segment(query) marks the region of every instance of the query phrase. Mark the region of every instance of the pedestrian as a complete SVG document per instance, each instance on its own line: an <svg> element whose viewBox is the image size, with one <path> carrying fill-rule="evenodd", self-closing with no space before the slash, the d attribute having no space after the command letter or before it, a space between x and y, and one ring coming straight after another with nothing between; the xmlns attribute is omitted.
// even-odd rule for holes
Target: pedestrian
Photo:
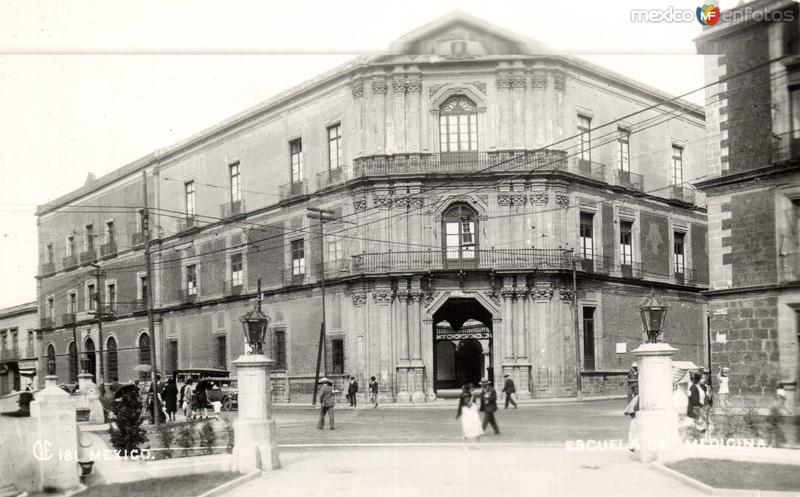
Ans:
<svg viewBox="0 0 800 497"><path fill-rule="evenodd" d="M477 443L478 438L483 434L479 412L479 408L475 401L471 383L463 385L459 401L459 405L456 418L461 420L462 435L466 445Z"/></svg>
<svg viewBox="0 0 800 497"><path fill-rule="evenodd" d="M348 389L347 398L349 399L351 407L357 407L357 394L359 386L354 376L350 376L350 380L348 385Z"/></svg>
<svg viewBox="0 0 800 497"><path fill-rule="evenodd" d="M638 364L635 362L633 362L630 368L627 376L628 382L628 388L627 399L629 403L634 396L633 392L635 387L638 392Z"/></svg>
<svg viewBox="0 0 800 497"><path fill-rule="evenodd" d="M174 378L170 378L164 390L163 396L168 418L172 421L175 421L175 416L177 409L177 400L178 392L176 383Z"/></svg>
<svg viewBox="0 0 800 497"><path fill-rule="evenodd" d="M193 420L197 415L202 419L207 418L207 413L208 399L206 390L208 386L205 382L199 380L194 390L193 401Z"/></svg>
<svg viewBox="0 0 800 497"><path fill-rule="evenodd" d="M371 376L369 385L370 393L370 401L373 405L373 408L377 408L378 404L378 392L379 386L375 376Z"/></svg>
<svg viewBox="0 0 800 497"><path fill-rule="evenodd" d="M319 421L316 427L320 430L324 429L325 414L328 414L329 418L330 430L334 430L334 392L332 388L333 383L325 377L320 380L320 384L323 385L320 392L320 403L321 407Z"/></svg>
<svg viewBox="0 0 800 497"><path fill-rule="evenodd" d="M181 390L181 404L184 414L187 419L192 419L193 403L193 395L194 391L193 380L192 378L188 378L185 384Z"/></svg>
<svg viewBox="0 0 800 497"><path fill-rule="evenodd" d="M509 403L513 404L515 409L517 409L517 403L513 400L513 395L516 391L515 389L515 385L509 374L505 374L504 377L505 378L504 385L502 391L505 395L505 409L508 409Z"/></svg>
<svg viewBox="0 0 800 497"><path fill-rule="evenodd" d="M484 377L481 381L482 393L481 391L480 411L484 413L482 428L485 431L488 425L491 425L494 431L495 435L499 435L500 431L495 418L495 413L497 410L497 398L496 391L488 378Z"/></svg>
<svg viewBox="0 0 800 497"><path fill-rule="evenodd" d="M692 384L689 390L689 400L687 408L687 416L694 420L694 437L697 438L705 434L708 427L707 410L706 389L702 383L703 379L702 373L694 373L691 380Z"/></svg>
<svg viewBox="0 0 800 497"><path fill-rule="evenodd" d="M717 378L719 382L718 393L718 407L725 409L729 407L728 403L729 389L729 379L728 375L729 371L729 368L723 367L718 374Z"/></svg>
<svg viewBox="0 0 800 497"><path fill-rule="evenodd" d="M155 424L155 416L159 415L159 421L166 421L166 416L163 410L163 400L161 396L162 390L162 386L160 381L161 377L160 375L156 375L156 380L155 384L151 383L148 390L147 401L147 407L150 412L151 424ZM158 396L159 412L155 413L155 397Z"/></svg>
<svg viewBox="0 0 800 497"><path fill-rule="evenodd" d="M638 435L638 426L636 422L636 413L639 409L639 404L638 385L634 390L634 395L632 399L626 407L624 414L630 417L631 419L629 426L628 439L628 447L630 451L634 452L639 448Z"/></svg>

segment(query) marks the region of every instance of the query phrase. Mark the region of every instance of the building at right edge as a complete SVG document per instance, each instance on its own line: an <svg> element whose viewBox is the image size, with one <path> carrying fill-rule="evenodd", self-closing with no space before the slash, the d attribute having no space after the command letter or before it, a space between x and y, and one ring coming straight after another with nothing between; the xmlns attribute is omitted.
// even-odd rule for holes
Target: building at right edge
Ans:
<svg viewBox="0 0 800 497"><path fill-rule="evenodd" d="M797 412L798 342L800 327L800 75L798 3L789 1L769 0L748 3L722 13L719 23L708 27L696 41L699 53L706 55L706 81L707 177L694 185L707 194L708 206L710 285L708 296L713 368L715 375L720 367L729 367L731 396L736 406L767 406L774 398L778 383L784 383L787 391L787 408Z"/></svg>

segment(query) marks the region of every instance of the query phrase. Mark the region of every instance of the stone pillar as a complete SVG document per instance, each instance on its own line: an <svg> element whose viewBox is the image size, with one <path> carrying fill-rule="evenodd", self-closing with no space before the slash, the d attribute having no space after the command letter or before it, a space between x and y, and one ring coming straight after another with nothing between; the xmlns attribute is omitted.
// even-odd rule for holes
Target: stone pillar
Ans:
<svg viewBox="0 0 800 497"><path fill-rule="evenodd" d="M424 340L423 358L428 380L424 387L423 386L427 401L435 401L437 397L434 388L435 379L433 375L433 350L434 344L432 338ZM431 331L433 327L433 320L426 317L425 319L422 319L422 328L426 332Z"/></svg>
<svg viewBox="0 0 800 497"><path fill-rule="evenodd" d="M411 348L410 353L413 379L411 388L412 392L412 401L415 403L425 402L426 398L424 381L425 369L425 364L423 360L422 344L431 342L423 333L422 310L422 301L424 295L420 288L420 283L419 278L412 278L412 288L410 294L410 308L409 316L411 339ZM432 367L427 370L432 372Z"/></svg>
<svg viewBox="0 0 800 497"><path fill-rule="evenodd" d="M512 121L512 147L516 149L524 148L524 99L526 83L526 78L522 75L515 75L511 81L511 91Z"/></svg>
<svg viewBox="0 0 800 497"><path fill-rule="evenodd" d="M78 451L78 433L76 419L76 403L72 397L57 386L57 376L46 376L45 387L35 395L35 401L31 403L31 416L38 419L38 438L33 447L35 457L38 452L40 476L39 491L50 488L62 491L67 489L76 488L79 484L77 457Z"/></svg>
<svg viewBox="0 0 800 497"><path fill-rule="evenodd" d="M391 146L387 143L387 153L399 154L405 152L406 110L406 81L400 77L392 81L393 99L393 103L392 116L391 120L387 120L387 141L391 138ZM390 121L393 128L393 133L388 130Z"/></svg>
<svg viewBox="0 0 800 497"><path fill-rule="evenodd" d="M100 393L98 387L92 379L91 373L83 373L78 375L78 382L79 386L78 390L79 402L83 408L88 409L89 413L89 423L94 424L101 424L105 423L103 408L100 399Z"/></svg>
<svg viewBox="0 0 800 497"><path fill-rule="evenodd" d="M406 132L406 151L413 153L420 153L420 136L421 114L420 109L421 85L421 80L418 76L407 80L406 90L407 92L406 98L407 108L406 122L405 126Z"/></svg>
<svg viewBox="0 0 800 497"><path fill-rule="evenodd" d="M529 292L527 286L526 277L521 275L517 277L517 282L515 294L516 298L516 312L514 317L515 329L514 337L515 341L515 356L518 360L523 359L527 360L528 357L526 343L526 339L527 329L526 331L525 309Z"/></svg>
<svg viewBox="0 0 800 497"><path fill-rule="evenodd" d="M370 127L374 130L374 149L368 152L379 154L384 153L385 149L386 122L385 113L387 85L385 78L381 77L376 77L371 82L372 95L374 115L374 127Z"/></svg>
<svg viewBox="0 0 800 497"><path fill-rule="evenodd" d="M501 292L503 303L502 342L504 353L504 359L508 360L514 358L514 350L513 329L514 325L513 306L513 300L515 296L515 292L513 286L513 277L507 276L503 278L504 283Z"/></svg>
<svg viewBox="0 0 800 497"><path fill-rule="evenodd" d="M507 150L511 148L511 104L510 99L511 79L506 76L498 76L496 80L497 109L498 115L496 125L499 133L498 140L498 148L501 150Z"/></svg>
<svg viewBox="0 0 800 497"><path fill-rule="evenodd" d="M647 343L640 346L632 352L637 358L639 370L639 410L636 414L636 422L638 430L639 459L643 462L649 462L657 460L666 452L677 447L679 443L678 430L678 413L673 409L672 370L672 357L678 350L665 343Z"/></svg>
<svg viewBox="0 0 800 497"><path fill-rule="evenodd" d="M545 71L539 69L534 71L532 78L533 98L532 100L535 126L534 139L534 147L542 147L546 145L546 136L545 97L545 92L547 85L547 75Z"/></svg>
<svg viewBox="0 0 800 497"><path fill-rule="evenodd" d="M366 127L363 120L364 118L364 84L362 79L351 81L350 85L353 98L354 114L353 133L358 137L354 141L355 148L353 157L358 157L364 155Z"/></svg>
<svg viewBox="0 0 800 497"><path fill-rule="evenodd" d="M353 310L352 315L355 328L356 338L356 358L358 366L357 368L359 377L363 380L370 376L370 372L367 368L368 361L365 340L365 315L366 293L360 290L354 290L351 296L353 305Z"/></svg>
<svg viewBox="0 0 800 497"><path fill-rule="evenodd" d="M397 346L399 362L397 368L397 401L407 403L411 401L411 396L410 392L414 386L409 385L410 378L409 369L410 364L409 351L409 321L408 317L409 305L409 293L403 289L398 289L397 296L397 323L398 329L395 335Z"/></svg>
<svg viewBox="0 0 800 497"><path fill-rule="evenodd" d="M271 417L271 389L270 370L274 361L261 354L241 356L232 363L237 373L239 397L238 417L234 424L235 442L233 449L234 470L246 473L258 470L280 469L279 453L275 436L275 424Z"/></svg>
<svg viewBox="0 0 800 497"><path fill-rule="evenodd" d="M378 313L379 347L379 356L378 361L380 372L380 386L379 399L382 403L394 401L391 386L394 380L392 370L392 360L390 346L392 335L391 310L391 305L394 298L391 288L387 287L379 287L374 289L373 293L373 297L376 304Z"/></svg>

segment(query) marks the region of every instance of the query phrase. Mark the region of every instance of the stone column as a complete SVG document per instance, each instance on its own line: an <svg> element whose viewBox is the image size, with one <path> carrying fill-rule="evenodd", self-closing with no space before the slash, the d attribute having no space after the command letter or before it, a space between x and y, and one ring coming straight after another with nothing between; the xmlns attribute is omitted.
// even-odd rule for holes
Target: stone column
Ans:
<svg viewBox="0 0 800 497"><path fill-rule="evenodd" d="M427 382L423 387L427 401L435 401L437 397L434 389L433 362L433 350L434 344L432 339L427 339L424 341L423 354L423 360L427 374ZM426 318L422 320L422 330L432 330L433 324L432 319Z"/></svg>
<svg viewBox="0 0 800 497"><path fill-rule="evenodd" d="M547 75L545 71L541 70L535 70L532 76L532 81L533 97L532 101L535 126L534 137L534 147L541 147L547 144L545 128L546 127L545 106L545 92L547 85Z"/></svg>
<svg viewBox="0 0 800 497"><path fill-rule="evenodd" d="M420 140L421 114L420 110L421 80L418 76L407 80L406 89L407 93L406 97L407 111L405 127L406 129L406 146L405 151L413 153L420 153Z"/></svg>
<svg viewBox="0 0 800 497"><path fill-rule="evenodd" d="M496 80L497 110L497 120L496 124L498 131L498 148L501 150L508 150L511 146L511 110L510 99L511 79L505 76L498 76Z"/></svg>
<svg viewBox="0 0 800 497"><path fill-rule="evenodd" d="M34 455L41 454L39 465L40 482L39 491L49 488L60 490L75 488L79 485L77 458L78 450L78 432L76 418L76 403L72 397L57 386L57 376L46 376L45 387L35 395L35 401L31 403L31 416L38 419L38 438L33 447ZM59 453L69 457L58 457ZM53 456L48 458L48 454Z"/></svg>
<svg viewBox="0 0 800 497"><path fill-rule="evenodd" d="M672 390L672 357L678 350L665 343L647 343L640 346L632 352L637 358L639 370L639 410L635 417L638 430L638 456L641 462L649 462L657 460L667 452L679 446L678 428L678 413L673 409Z"/></svg>
<svg viewBox="0 0 800 497"><path fill-rule="evenodd" d="M354 309L353 316L353 321L355 326L356 340L356 356L358 373L360 378L368 378L370 375L367 369L368 360L365 348L365 313L366 293L362 291L354 291L351 296Z"/></svg>
<svg viewBox="0 0 800 497"><path fill-rule="evenodd" d="M514 331L513 300L515 296L515 291L513 287L513 277L507 276L503 278L504 283L501 292L503 303L502 341L504 352L504 359L508 360L515 358L514 349Z"/></svg>
<svg viewBox="0 0 800 497"><path fill-rule="evenodd" d="M524 148L524 99L526 83L526 78L522 75L515 75L511 81L511 90L512 120L512 147L516 149Z"/></svg>
<svg viewBox="0 0 800 497"><path fill-rule="evenodd" d="M392 386L394 379L390 345L392 337L391 306L394 297L391 288L387 287L376 287L373 292L373 297L378 309L378 325L380 346L379 347L379 358L378 362L380 371L380 389L379 398L380 402L389 402L394 400L392 394L394 390Z"/></svg>
<svg viewBox="0 0 800 497"><path fill-rule="evenodd" d="M352 95L354 101L353 105L355 110L353 133L358 137L354 140L355 152L354 158L364 155L365 140L365 136L367 128L364 123L364 84L362 79L352 80L350 84Z"/></svg>
<svg viewBox="0 0 800 497"><path fill-rule="evenodd" d="M423 333L422 310L422 301L424 295L420 288L420 279L417 277L412 279L412 285L410 293L411 302L409 315L411 339L411 364L413 368L413 374L412 401L416 403L425 402L426 398L425 392L424 377L426 368L423 359L422 344L431 342ZM428 368L428 372L432 371L432 368Z"/></svg>
<svg viewBox="0 0 800 497"><path fill-rule="evenodd" d="M405 153L405 95L406 87L405 80L401 78L392 79L392 90L393 95L391 112L387 116L387 153L392 154Z"/></svg>
<svg viewBox="0 0 800 497"><path fill-rule="evenodd" d="M398 289L396 309L397 309L397 333L395 334L398 352L397 378L398 384L397 402L407 403L411 401L411 393L413 386L409 384L410 378L409 369L410 365L409 350L409 321L408 316L409 312L409 293L403 289Z"/></svg>
<svg viewBox="0 0 800 497"><path fill-rule="evenodd" d="M78 391L80 399L79 402L83 408L88 409L89 413L89 422L92 424L101 424L105 423L103 408L100 399L100 395L98 387L92 379L91 373L82 373L78 375Z"/></svg>
<svg viewBox="0 0 800 497"><path fill-rule="evenodd" d="M529 293L525 276L518 276L515 294L516 300L516 312L514 317L515 329L514 337L515 341L515 356L518 360L521 359L527 360L528 357L526 343L527 328L526 330L525 308L527 304L527 299Z"/></svg>
<svg viewBox="0 0 800 497"><path fill-rule="evenodd" d="M271 391L270 370L274 361L261 354L241 355L232 363L237 373L239 397L238 416L234 424L235 442L232 452L235 470L245 473L259 470L280 469L279 454L275 434L275 424L271 417Z"/></svg>
<svg viewBox="0 0 800 497"><path fill-rule="evenodd" d="M387 85L386 80L382 77L375 77L371 82L371 87L373 96L374 120L375 125L374 128L374 149L368 152L379 154L384 153L386 144L385 139L387 125L386 122L385 112Z"/></svg>

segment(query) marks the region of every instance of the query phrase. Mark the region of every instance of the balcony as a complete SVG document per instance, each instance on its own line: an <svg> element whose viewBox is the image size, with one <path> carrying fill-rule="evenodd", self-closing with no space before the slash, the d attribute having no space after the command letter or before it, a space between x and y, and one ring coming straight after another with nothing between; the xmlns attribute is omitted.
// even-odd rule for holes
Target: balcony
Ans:
<svg viewBox="0 0 800 497"><path fill-rule="evenodd" d="M238 296L244 294L244 288L242 280L235 282L230 280L225 280L225 296Z"/></svg>
<svg viewBox="0 0 800 497"><path fill-rule="evenodd" d="M311 281L310 280L308 273L294 274L293 269L286 269L282 271L283 279L283 286L292 286L301 285L306 283Z"/></svg>
<svg viewBox="0 0 800 497"><path fill-rule="evenodd" d="M39 270L39 274L41 275L53 273L55 272L55 267L54 263L50 262L48 263L44 263L40 265Z"/></svg>
<svg viewBox="0 0 800 497"><path fill-rule="evenodd" d="M108 257L113 255L117 253L117 246L115 241L111 241L107 243L100 246L100 251L101 257Z"/></svg>
<svg viewBox="0 0 800 497"><path fill-rule="evenodd" d="M186 304L193 303L197 301L197 288L190 290L184 288L181 292L181 303Z"/></svg>
<svg viewBox="0 0 800 497"><path fill-rule="evenodd" d="M638 279L642 279L643 277L642 264L639 262L632 262L625 264L620 264L618 267L620 273L623 278Z"/></svg>
<svg viewBox="0 0 800 497"><path fill-rule="evenodd" d="M51 317L44 317L40 318L40 328L43 329L49 329L54 327L55 323L54 324L54 319Z"/></svg>
<svg viewBox="0 0 800 497"><path fill-rule="evenodd" d="M501 171L524 172L562 170L567 169L566 152L555 150L521 150L518 151L468 152L448 152L436 154L404 154L367 156L355 159L353 177L432 173L495 172Z"/></svg>
<svg viewBox="0 0 800 497"><path fill-rule="evenodd" d="M796 130L777 135L773 135L772 153L773 157L773 162L781 162L800 158L800 130Z"/></svg>
<svg viewBox="0 0 800 497"><path fill-rule="evenodd" d="M668 194L670 199L694 205L695 201L695 192L693 189L685 187L678 185L670 185L668 188Z"/></svg>
<svg viewBox="0 0 800 497"><path fill-rule="evenodd" d="M78 263L75 255L71 255L63 257L62 262L62 267L65 269L77 266Z"/></svg>
<svg viewBox="0 0 800 497"><path fill-rule="evenodd" d="M325 278L335 278L351 274L352 270L352 258L348 257L344 258L325 262ZM316 273L319 273L318 269Z"/></svg>
<svg viewBox="0 0 800 497"><path fill-rule="evenodd" d="M82 264L94 261L96 258L96 252L93 247L91 247L85 251L80 253L80 263Z"/></svg>
<svg viewBox="0 0 800 497"><path fill-rule="evenodd" d="M199 218L195 215L186 215L185 218L179 221L178 232L181 233L199 228Z"/></svg>
<svg viewBox="0 0 800 497"><path fill-rule="evenodd" d="M795 253L780 254L780 260L781 278L783 282L795 282L800 281L800 252L793 252Z"/></svg>
<svg viewBox="0 0 800 497"><path fill-rule="evenodd" d="M593 274L597 274L608 275L613 269L613 263L609 257L593 255L594 256L583 257L579 257L577 265L577 270L580 271Z"/></svg>
<svg viewBox="0 0 800 497"><path fill-rule="evenodd" d="M232 218L244 215L245 211L244 201L240 199L240 200L230 202L220 205L220 218L225 219Z"/></svg>
<svg viewBox="0 0 800 497"><path fill-rule="evenodd" d="M352 273L356 274L377 272L381 273L411 271L420 271L466 269L523 269L572 270L572 256L570 251L558 249L491 249L469 252L451 253L449 257L441 250L398 252L368 253L352 256Z"/></svg>
<svg viewBox="0 0 800 497"><path fill-rule="evenodd" d="M145 242L145 234L142 230L142 232L136 232L131 235L131 240L132 246L136 246L143 245Z"/></svg>
<svg viewBox="0 0 800 497"><path fill-rule="evenodd" d="M617 169L615 171L615 184L631 190L642 192L644 192L644 183L642 175Z"/></svg>
<svg viewBox="0 0 800 497"><path fill-rule="evenodd" d="M306 179L301 180L303 181L297 182L292 182L280 185L279 190L279 200L283 201L298 196L308 195L308 183Z"/></svg>
<svg viewBox="0 0 800 497"><path fill-rule="evenodd" d="M134 300L131 307L131 311L132 313L143 312L147 310L147 300L145 299L137 299L135 300Z"/></svg>
<svg viewBox="0 0 800 497"><path fill-rule="evenodd" d="M75 313L71 312L70 313L66 313L62 314L62 317L61 321L62 325L70 325L75 324L76 320L76 316Z"/></svg>
<svg viewBox="0 0 800 497"><path fill-rule="evenodd" d="M606 166L601 164L576 157L572 157L570 160L570 164L569 171L577 175L602 182L606 182Z"/></svg>
<svg viewBox="0 0 800 497"><path fill-rule="evenodd" d="M115 303L109 304L102 304L100 307L100 317L112 317L117 314L117 309L118 305Z"/></svg>
<svg viewBox="0 0 800 497"><path fill-rule="evenodd" d="M321 190L322 189L332 185L338 183L342 182L344 178L343 167L338 167L317 174L317 188Z"/></svg>

